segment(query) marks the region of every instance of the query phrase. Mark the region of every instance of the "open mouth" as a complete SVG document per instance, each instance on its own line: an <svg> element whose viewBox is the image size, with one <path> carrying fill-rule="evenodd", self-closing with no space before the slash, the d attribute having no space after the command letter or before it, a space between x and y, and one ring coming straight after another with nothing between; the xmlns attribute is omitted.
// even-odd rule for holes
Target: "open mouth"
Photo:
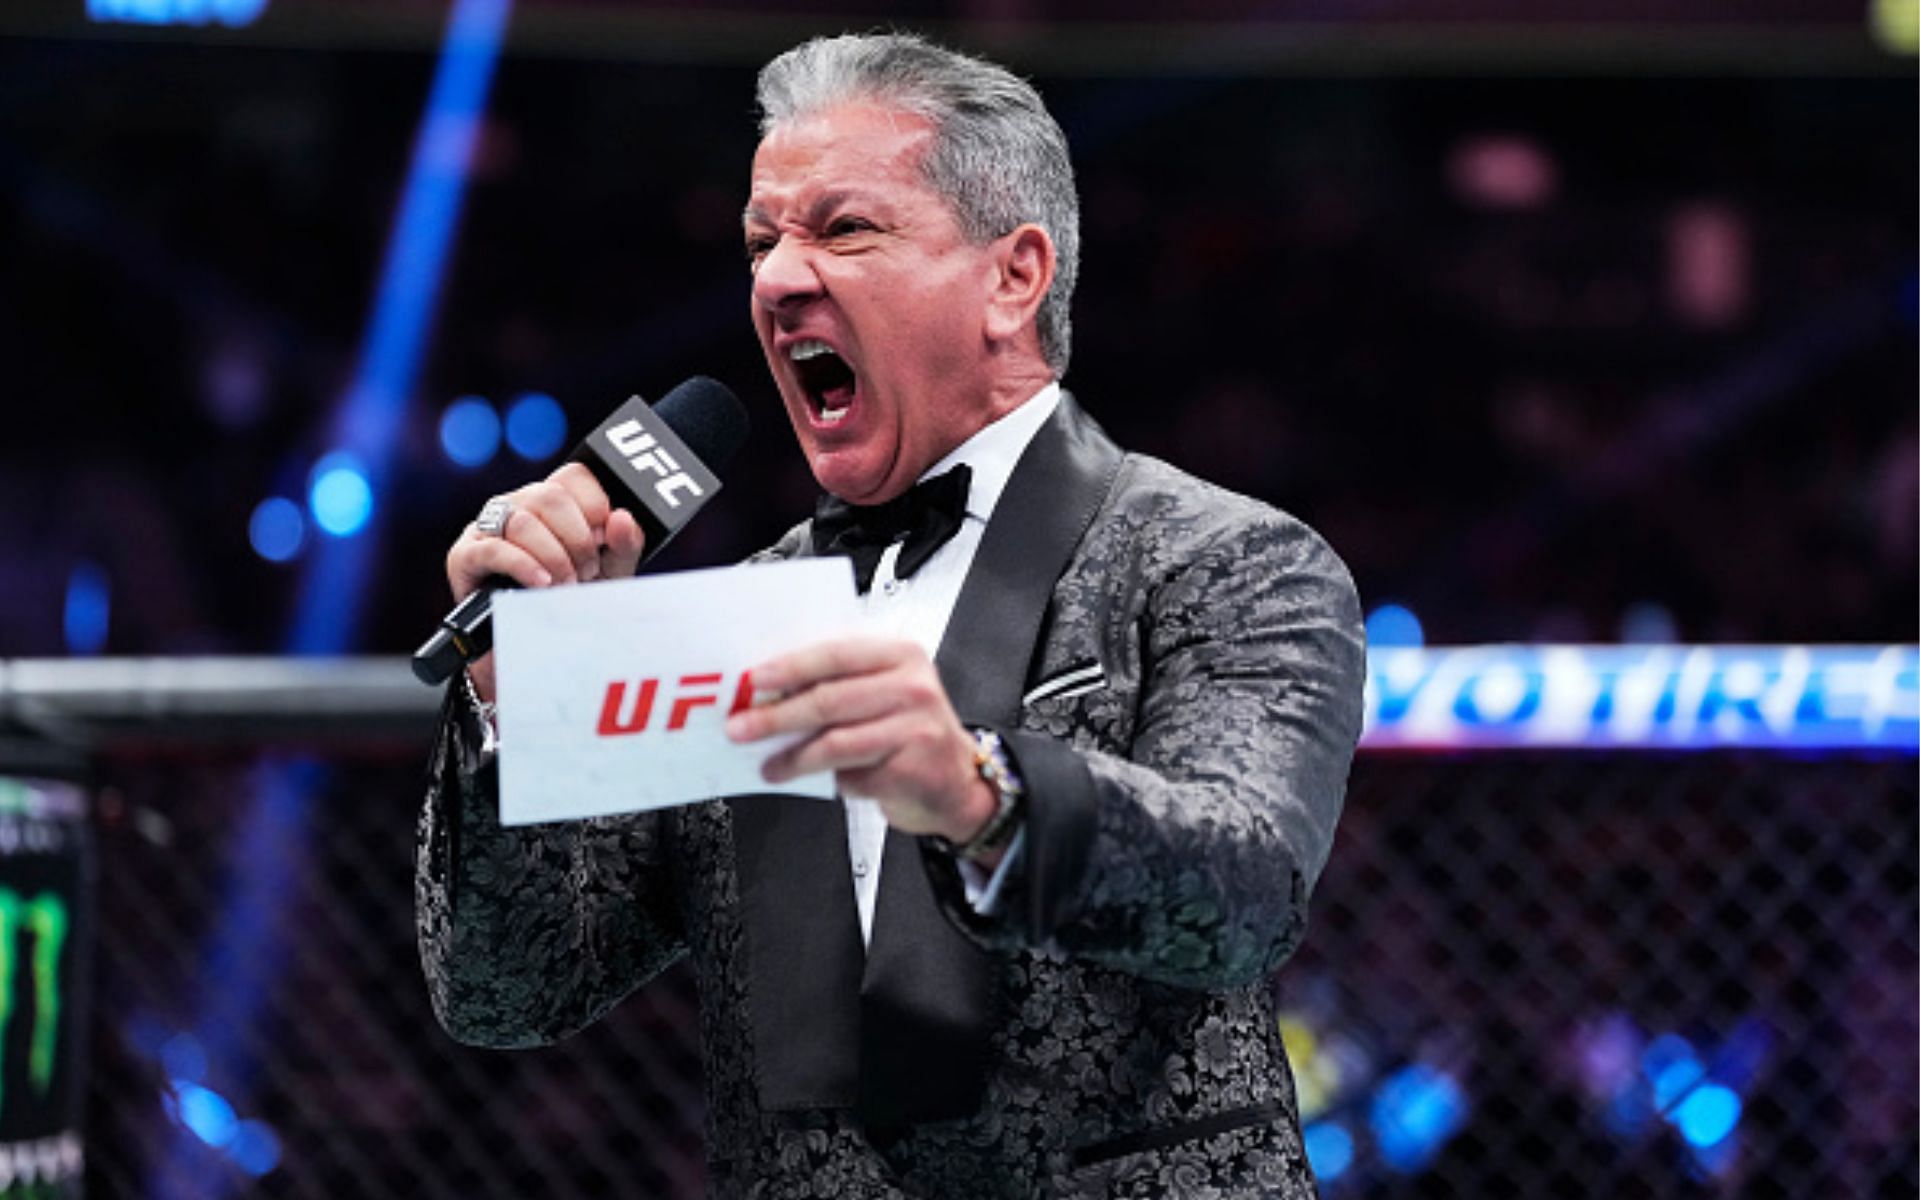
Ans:
<svg viewBox="0 0 1920 1200"><path fill-rule="evenodd" d="M820 423L833 426L846 417L855 397L857 381L853 369L838 353L821 340L806 340L794 344L789 350L796 377Z"/></svg>

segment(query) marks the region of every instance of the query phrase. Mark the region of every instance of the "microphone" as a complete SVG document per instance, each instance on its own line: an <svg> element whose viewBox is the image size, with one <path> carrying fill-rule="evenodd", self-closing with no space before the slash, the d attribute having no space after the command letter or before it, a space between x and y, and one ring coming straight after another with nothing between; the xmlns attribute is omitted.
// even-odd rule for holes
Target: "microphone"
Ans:
<svg viewBox="0 0 1920 1200"><path fill-rule="evenodd" d="M724 469L745 441L751 426L744 406L725 384L697 375L680 384L652 407L636 394L577 445L570 458L588 467L616 507L632 511L644 535L642 564L660 550L722 486L716 472ZM412 672L424 683L437 686L465 664L486 654L492 646L491 613L494 592L518 585L504 576L494 576L454 607L412 657Z"/></svg>

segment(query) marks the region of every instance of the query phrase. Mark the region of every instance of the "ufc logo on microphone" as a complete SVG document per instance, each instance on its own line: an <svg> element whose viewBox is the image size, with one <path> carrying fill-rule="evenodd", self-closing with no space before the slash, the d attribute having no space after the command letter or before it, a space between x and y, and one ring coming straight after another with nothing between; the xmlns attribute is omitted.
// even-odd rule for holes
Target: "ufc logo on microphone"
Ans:
<svg viewBox="0 0 1920 1200"><path fill-rule="evenodd" d="M597 729L598 735L604 737L645 733L651 724L663 682L655 677L637 680L630 694L628 681L615 681L607 685ZM694 711L704 707L718 707L723 693L724 673L682 675L673 688L666 714L665 733L683 730ZM725 713L730 715L750 706L754 694L750 672L742 672Z"/></svg>
<svg viewBox="0 0 1920 1200"><path fill-rule="evenodd" d="M681 499L675 491L689 492L696 497L704 495L702 488L637 420L630 419L609 429L606 435L614 450L624 458L635 471L652 473L661 477L654 484L655 491L673 508L680 507Z"/></svg>

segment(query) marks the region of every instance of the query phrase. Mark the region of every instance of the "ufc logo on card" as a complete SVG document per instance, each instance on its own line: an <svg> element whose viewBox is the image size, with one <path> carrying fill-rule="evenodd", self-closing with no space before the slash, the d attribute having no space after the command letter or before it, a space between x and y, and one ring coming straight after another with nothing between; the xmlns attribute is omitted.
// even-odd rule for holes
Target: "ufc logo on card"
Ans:
<svg viewBox="0 0 1920 1200"><path fill-rule="evenodd" d="M566 587L501 592L495 607L498 749L502 823L512 825L599 817L767 791L763 764L792 741L735 743L724 733L728 716L774 696L749 673L752 665L863 627L849 560L837 557L686 572ZM780 793L830 800L835 796L833 772L823 771L781 783ZM609 439L595 435L592 444L610 455ZM656 441L687 462L665 434ZM614 458L613 468L632 476L628 462Z"/></svg>
<svg viewBox="0 0 1920 1200"><path fill-rule="evenodd" d="M602 737L642 734L651 726L662 681L655 678L643 678L632 682L616 680L606 686L596 731ZM695 710L705 707L717 708L723 693L724 673L681 675L672 689L663 732L671 733L684 730ZM753 691L750 672L741 672L725 716L751 706Z"/></svg>

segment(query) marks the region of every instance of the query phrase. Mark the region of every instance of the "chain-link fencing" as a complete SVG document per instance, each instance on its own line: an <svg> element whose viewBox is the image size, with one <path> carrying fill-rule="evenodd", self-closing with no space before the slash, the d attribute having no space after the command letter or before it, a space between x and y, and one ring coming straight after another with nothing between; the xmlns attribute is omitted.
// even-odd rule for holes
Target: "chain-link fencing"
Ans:
<svg viewBox="0 0 1920 1200"><path fill-rule="evenodd" d="M1317 1166L1328 1197L1903 1197L1917 1190L1916 847L1920 834L1913 759L1749 753L1362 755L1305 948L1277 979ZM421 769L413 758L320 767L270 762L114 761L96 793L98 909L88 1116L89 1194L96 1197L695 1197L702 1189L702 1104L694 998L685 973L669 972L582 1036L543 1051L496 1053L456 1046L432 1022L414 950L410 864Z"/></svg>

